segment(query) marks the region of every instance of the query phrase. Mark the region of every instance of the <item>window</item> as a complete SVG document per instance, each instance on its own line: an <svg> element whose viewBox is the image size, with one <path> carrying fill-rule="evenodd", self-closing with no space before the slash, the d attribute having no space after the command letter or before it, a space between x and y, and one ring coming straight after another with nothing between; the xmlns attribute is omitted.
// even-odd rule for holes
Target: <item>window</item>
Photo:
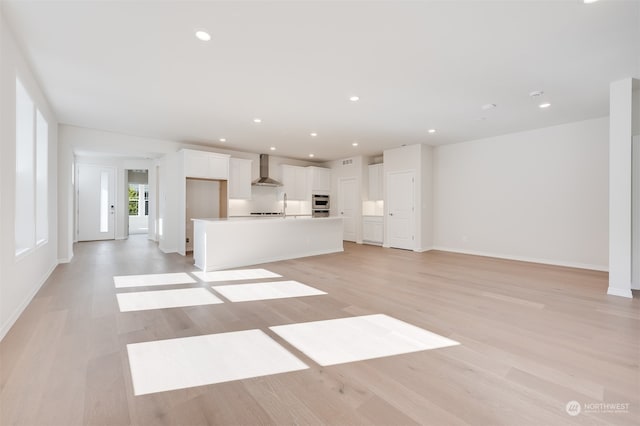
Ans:
<svg viewBox="0 0 640 426"><path fill-rule="evenodd" d="M37 111L36 120L36 221L36 243L39 245L45 243L48 238L48 143L48 125L40 111Z"/></svg>
<svg viewBox="0 0 640 426"><path fill-rule="evenodd" d="M34 187L34 104L21 82L17 78L16 83L16 176L15 199L15 254L19 255L26 252L34 247L35 240L34 217L35 210Z"/></svg>
<svg viewBox="0 0 640 426"><path fill-rule="evenodd" d="M129 184L129 216L148 216L149 203L148 198L149 197L148 186L147 184ZM140 198L140 194L142 194L142 199Z"/></svg>
<svg viewBox="0 0 640 426"><path fill-rule="evenodd" d="M15 207L15 253L17 257L31 250L36 246L47 242L48 234L48 124L41 113L35 107L34 103L20 80L16 78L16 164Z"/></svg>

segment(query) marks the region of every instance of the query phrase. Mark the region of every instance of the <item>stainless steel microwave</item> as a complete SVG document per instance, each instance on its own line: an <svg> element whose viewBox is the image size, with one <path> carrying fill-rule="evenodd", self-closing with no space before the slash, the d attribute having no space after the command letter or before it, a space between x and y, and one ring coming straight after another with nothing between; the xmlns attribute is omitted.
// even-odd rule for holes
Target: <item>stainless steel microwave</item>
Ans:
<svg viewBox="0 0 640 426"><path fill-rule="evenodd" d="M328 195L314 194L312 196L312 210L329 210L330 208L330 196Z"/></svg>

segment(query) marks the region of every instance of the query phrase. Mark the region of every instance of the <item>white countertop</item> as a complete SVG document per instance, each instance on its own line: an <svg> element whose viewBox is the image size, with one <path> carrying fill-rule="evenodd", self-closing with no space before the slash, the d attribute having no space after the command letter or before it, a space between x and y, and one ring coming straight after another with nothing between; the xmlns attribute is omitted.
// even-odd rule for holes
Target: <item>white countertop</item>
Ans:
<svg viewBox="0 0 640 426"><path fill-rule="evenodd" d="M317 220L338 219L342 219L336 216L332 217L313 217L309 215L287 215L286 217L278 216L241 216L225 218L191 218L190 220L194 221L217 222L225 222L248 221L254 222L255 221L272 221L295 220Z"/></svg>

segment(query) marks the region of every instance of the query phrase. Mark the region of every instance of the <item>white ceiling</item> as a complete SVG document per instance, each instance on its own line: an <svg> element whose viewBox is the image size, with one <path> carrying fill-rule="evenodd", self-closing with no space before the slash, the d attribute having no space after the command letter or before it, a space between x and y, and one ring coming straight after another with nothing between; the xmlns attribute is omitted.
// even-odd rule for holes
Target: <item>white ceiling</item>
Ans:
<svg viewBox="0 0 640 426"><path fill-rule="evenodd" d="M194 1L2 1L3 13L18 39L61 123L178 141L201 143L252 152L268 152L269 146L277 146L275 154L306 159L310 152L320 161L360 154L373 155L402 144L426 143L435 145L457 142L608 115L609 82L640 74L640 1L602 1L587 6L578 0L557 1L295 1ZM542 111L527 94L541 89L552 106ZM210 31L213 40L204 43L193 36L198 27ZM482 104L497 103L497 109L482 111ZM355 104L347 99L354 93L362 99ZM262 125L252 123L254 116L263 119Z"/></svg>

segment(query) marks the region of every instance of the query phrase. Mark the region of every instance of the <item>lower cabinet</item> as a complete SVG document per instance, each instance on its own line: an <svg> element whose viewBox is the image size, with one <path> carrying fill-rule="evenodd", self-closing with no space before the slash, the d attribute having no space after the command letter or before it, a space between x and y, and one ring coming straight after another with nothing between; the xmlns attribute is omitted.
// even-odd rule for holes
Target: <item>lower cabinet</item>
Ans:
<svg viewBox="0 0 640 426"><path fill-rule="evenodd" d="M363 216L363 242L369 244L374 244L381 245L383 242L383 216Z"/></svg>

